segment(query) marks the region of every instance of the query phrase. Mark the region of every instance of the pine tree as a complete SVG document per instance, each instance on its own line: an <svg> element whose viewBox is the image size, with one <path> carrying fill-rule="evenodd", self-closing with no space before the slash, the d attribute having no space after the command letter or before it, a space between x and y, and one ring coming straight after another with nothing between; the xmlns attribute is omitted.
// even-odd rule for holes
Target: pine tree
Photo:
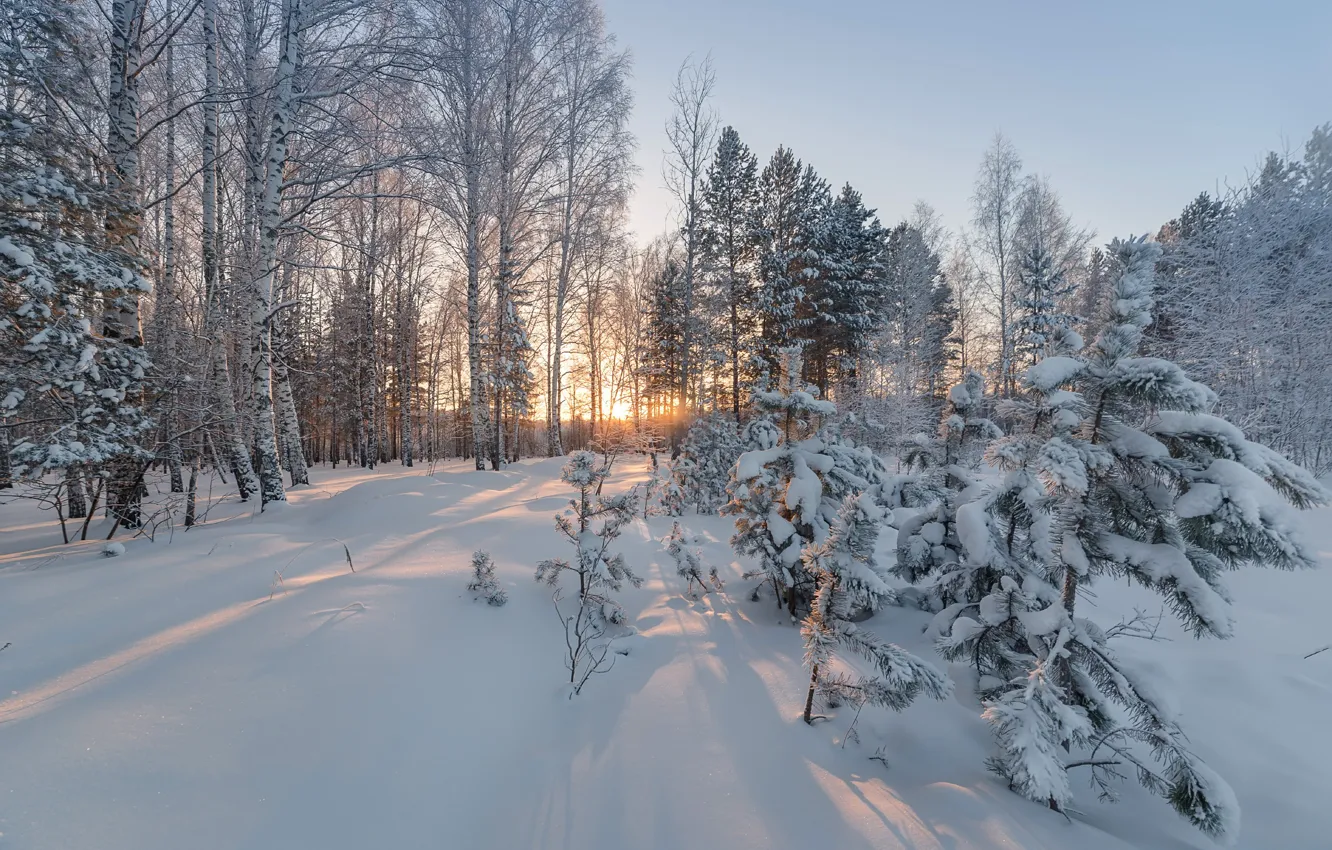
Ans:
<svg viewBox="0 0 1332 850"><path fill-rule="evenodd" d="M722 131L702 194L704 206L701 225L707 264L712 268L725 328L723 335L731 387L731 404L735 423L740 422L742 406L741 375L746 366L741 357L751 343L756 311L754 284L755 262L758 234L757 207L757 160L732 126Z"/></svg>
<svg viewBox="0 0 1332 850"><path fill-rule="evenodd" d="M643 581L626 563L622 554L610 551L612 545L635 516L637 504L635 490L611 497L602 497L601 490L610 473L608 467L598 464L595 454L589 451L577 451L570 454L562 470L561 479L578 491L565 512L555 517L557 529L576 549L576 560L549 559L539 562L535 579L555 589L553 600L564 627L567 649L565 663L570 675L571 695L579 693L591 675L608 670L613 661L611 643L624 629L625 613L610 593L622 590L624 582L639 588ZM558 582L566 573L578 581L574 612L570 615L561 607L562 591Z"/></svg>
<svg viewBox="0 0 1332 850"><path fill-rule="evenodd" d="M1327 502L1328 495L1313 477L1272 450L1247 440L1236 426L1207 413L1216 396L1169 361L1136 355L1151 317L1154 267L1161 248L1144 240L1128 240L1109 247L1116 274L1109 323L1085 354L1048 356L1027 371L1022 382L1025 397L1013 403L1014 432L990 447L991 462L1010 472L1009 484L958 513L962 546L969 562L1009 565L1010 571L979 605L980 621L958 617L946 642L954 656L982 652L988 635L1005 632L1013 642L995 644L994 673L1013 672L1010 688L1032 688L1031 673L1040 668L1051 683L1029 697L1017 697L1000 687L988 701L1002 746L993 766L1022 792L1060 808L1059 782L1028 782L1019 777L1049 774L1050 740L1036 748L1013 736L1012 711L1021 706L1058 719L1061 723L1032 722L1027 730L1062 728L1053 745L1077 744L1068 711L1085 718L1093 779L1107 796L1117 773L1103 762L1129 765L1143 785L1167 799L1178 812L1208 834L1234 838L1239 812L1229 788L1192 753L1158 685L1114 655L1109 639L1134 627L1132 622L1106 629L1075 615L1078 591L1099 576L1125 577L1162 596L1182 622L1199 636L1228 637L1234 628L1222 574L1249 564L1288 569L1311 566L1315 560L1293 531L1284 502L1303 508Z"/></svg>
<svg viewBox="0 0 1332 850"><path fill-rule="evenodd" d="M38 2L7 20L0 38L0 76L8 93L0 107L0 266L7 320L0 324L0 418L6 419L12 476L37 478L52 470L111 473L110 465L139 465L152 456L137 447L137 436L152 427L140 405L141 387L150 363L137 338L102 332L103 315L129 315L148 288L136 239L123 239L105 226L117 213L122 199L91 173L87 163L99 161L100 153L86 146L80 123L98 108L76 71L94 55L95 36L83 26L72 3Z"/></svg>
<svg viewBox="0 0 1332 850"><path fill-rule="evenodd" d="M940 258L920 226L903 222L886 233L882 250L883 280L875 296L878 319L868 353L879 379L872 397L862 400L880 421L901 436L926 430L938 413L946 383L945 376L953 358L953 333L956 315L951 288L942 271ZM927 209L918 215L923 225L929 225L931 213Z"/></svg>
<svg viewBox="0 0 1332 850"><path fill-rule="evenodd" d="M691 320L682 307L685 302L681 288L684 284L681 266L672 258L668 256L650 281L650 289L646 306L645 337L639 367L644 383L644 391L648 396L668 400L677 398L680 388L681 366L686 335L686 324Z"/></svg>
<svg viewBox="0 0 1332 850"><path fill-rule="evenodd" d="M831 428L820 428L821 421L836 414L836 406L818 397L818 391L801 380L802 364L798 349L790 348L781 351L781 380L777 389L753 394L759 416L746 430L748 450L738 458L729 488L731 500L721 513L736 517L731 544L738 554L759 558L759 566L746 577L761 577L773 586L780 605L784 599L792 616L813 597L814 579L801 564L801 551L807 546L825 541L844 497L881 485L885 473L881 462L871 452L837 436Z"/></svg>
<svg viewBox="0 0 1332 850"><path fill-rule="evenodd" d="M687 433L679 457L672 463L672 473L683 502L692 505L698 513L714 514L727 500L726 488L733 466L741 453L742 447L733 422L724 416L715 412L695 420Z"/></svg>
<svg viewBox="0 0 1332 850"><path fill-rule="evenodd" d="M693 586L697 583L700 594L706 593L709 585L719 591L723 588L723 583L715 567L706 569L698 549L693 548L697 542L696 538L686 535L679 522L673 522L671 533L661 541L676 565L678 575L687 580L686 594L693 596Z"/></svg>
<svg viewBox="0 0 1332 850"><path fill-rule="evenodd" d="M1000 749L1008 756L990 760L991 768L1008 781L1011 788L1031 800L1044 801L1055 811L1061 810L1071 795L1064 758L1070 748L1087 746L1092 731L1084 715L1066 703L1064 692L1052 681L1046 663L1038 663L1024 679L1015 680L1013 688L994 701L989 702L983 715L994 727Z"/></svg>
<svg viewBox="0 0 1332 850"><path fill-rule="evenodd" d="M808 313L801 335L811 340L805 351L807 377L826 394L834 384L853 382L860 357L882 322L882 292L884 285L883 247L885 232L872 209L865 208L860 194L848 184L824 210L816 235L818 274L807 284L804 310Z"/></svg>
<svg viewBox="0 0 1332 850"><path fill-rule="evenodd" d="M759 338L755 347L755 370L758 380L771 379L780 367L780 350L800 338L800 329L809 321L809 311L804 306L807 288L819 273L817 242L819 224L829 200L827 186L810 167L804 166L789 149L780 146L758 178L758 296Z"/></svg>
<svg viewBox="0 0 1332 850"><path fill-rule="evenodd" d="M870 493L845 497L828 536L820 543L807 545L802 552L804 567L815 579L817 590L801 629L805 644L805 665L811 672L802 719L812 724L815 695L821 692L838 703L871 704L900 711L922 693L938 700L951 694L951 683L939 670L910 653L863 630L851 621L855 613L893 596L875 563L874 550L882 521L882 512ZM828 673L838 648L850 650L872 664L877 674L863 677Z"/></svg>
<svg viewBox="0 0 1332 850"><path fill-rule="evenodd" d="M1017 327L1014 336L1015 351L1020 364L1031 365L1052 350L1066 348L1075 350L1082 348L1082 341L1073 329L1081 320L1076 316L1061 312L1060 305L1074 290L1056 266L1052 255L1038 243L1022 257L1019 275L1019 288L1017 300Z"/></svg>
<svg viewBox="0 0 1332 850"><path fill-rule="evenodd" d="M484 598L489 605L496 607L503 606L508 600L506 591L501 588L495 575L493 562L489 554L478 549L473 554L471 562L473 577L467 586L468 590L478 594L480 598Z"/></svg>
<svg viewBox="0 0 1332 850"><path fill-rule="evenodd" d="M931 605L946 608L962 601L976 603L989 588L989 582L984 582L976 595L975 578L961 558L956 526L958 508L964 503L963 493L977 482L972 470L980 458L984 444L1002 435L1000 429L983 414L984 384L979 372L968 371L963 381L948 390L948 405L935 439L917 441L904 451L901 459L915 474L894 483L885 500L891 507L917 507L921 509L898 526L897 562L893 574L913 584L930 583L924 588Z"/></svg>

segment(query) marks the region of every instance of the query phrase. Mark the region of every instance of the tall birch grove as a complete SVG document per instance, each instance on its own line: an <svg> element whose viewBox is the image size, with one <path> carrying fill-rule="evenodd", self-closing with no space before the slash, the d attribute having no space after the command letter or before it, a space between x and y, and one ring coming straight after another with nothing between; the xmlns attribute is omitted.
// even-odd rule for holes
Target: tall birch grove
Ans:
<svg viewBox="0 0 1332 850"><path fill-rule="evenodd" d="M804 377L849 414L860 439L896 452L939 418L948 387L975 370L998 399L1020 395L1020 374L1064 332L1094 339L1112 308L1107 256L1049 179L1002 134L988 142L976 172L970 219L951 231L926 203L891 219L851 186L833 187L792 147L759 150L715 106L724 85L709 57L686 57L664 104L670 114L659 138L639 142L627 129L634 104L632 56L615 41L595 0L5 0L3 215L5 347L0 356L0 487L28 486L73 519L104 510L126 531L145 523L141 501L157 471L183 500L205 472L257 508L281 501L319 465L412 466L465 457L478 471L589 446L633 445L676 452L695 418L723 414L739 430L753 415L755 394L776 386L780 350L802 346ZM1217 388L1219 405L1301 463L1328 470L1328 335L1296 319L1327 306L1328 134L1319 128L1300 152L1272 155L1246 185L1196 199L1159 230L1158 313L1143 346L1190 365ZM626 223L634 184L659 178L675 204L666 233L631 233ZM633 163L640 145L662 162L659 175L642 175Z"/></svg>

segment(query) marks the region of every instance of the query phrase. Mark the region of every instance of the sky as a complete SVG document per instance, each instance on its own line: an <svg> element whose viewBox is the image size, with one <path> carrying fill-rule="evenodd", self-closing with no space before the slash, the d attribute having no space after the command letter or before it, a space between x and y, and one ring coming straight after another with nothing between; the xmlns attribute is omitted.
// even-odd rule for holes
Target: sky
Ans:
<svg viewBox="0 0 1332 850"><path fill-rule="evenodd" d="M718 79L714 103L722 126L732 124L763 163L783 143L837 188L849 181L888 225L907 217L917 199L931 203L954 233L969 222L971 186L984 150L996 132L1003 132L1021 153L1027 172L1048 176L1076 223L1094 229L1099 239L1154 231L1199 193L1241 183L1269 150L1300 149L1314 127L1332 120L1332 2L1279 0L1155 0L915 0L603 0L608 28L633 55L638 178L629 224L641 242L663 231L674 219L661 175L669 92L683 59L711 55Z"/></svg>

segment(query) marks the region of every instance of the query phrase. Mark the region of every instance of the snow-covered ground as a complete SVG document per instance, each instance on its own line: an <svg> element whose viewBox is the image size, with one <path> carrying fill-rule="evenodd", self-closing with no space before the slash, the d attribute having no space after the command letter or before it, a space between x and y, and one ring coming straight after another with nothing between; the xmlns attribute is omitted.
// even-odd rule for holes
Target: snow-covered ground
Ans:
<svg viewBox="0 0 1332 850"><path fill-rule="evenodd" d="M52 518L24 502L0 505L0 645L0 767L0 847L126 850L237 848L564 848L568 850L797 848L961 850L968 848L1205 848L1211 845L1157 800L1127 786L1120 804L1102 804L1084 787L1072 820L1014 796L983 767L991 736L964 687L949 703L919 703L898 716L867 708L859 720L860 742L843 742L848 712L809 728L798 719L806 681L799 633L767 600L753 603L727 542L729 523L720 517L684 517L727 582L726 592L690 601L660 543L671 520L637 521L620 541L629 562L648 582L619 596L643 638L572 701L566 698L562 633L546 589L531 578L538 559L568 555L551 522L568 497L556 461L532 461L495 474L465 468L312 471L314 486L293 492L291 504L258 516L224 499L200 528L126 542L123 556L106 558L100 541L63 546ZM1234 786L1244 811L1241 848L1307 850L1332 847L1332 730L1332 653L1301 657L1331 641L1332 569L1298 574L1251 572L1232 577L1239 633L1231 641L1196 641L1166 625L1165 642L1124 642L1119 649L1153 661L1173 687L1194 746ZM489 550L511 601L491 608L466 592L470 553ZM926 614L890 608L870 626L926 657L935 657L920 633ZM1108 625L1146 599L1126 587L1098 585L1094 618ZM1307 517L1325 565L1332 560L1332 510ZM607 486L619 491L646 476L631 462Z"/></svg>

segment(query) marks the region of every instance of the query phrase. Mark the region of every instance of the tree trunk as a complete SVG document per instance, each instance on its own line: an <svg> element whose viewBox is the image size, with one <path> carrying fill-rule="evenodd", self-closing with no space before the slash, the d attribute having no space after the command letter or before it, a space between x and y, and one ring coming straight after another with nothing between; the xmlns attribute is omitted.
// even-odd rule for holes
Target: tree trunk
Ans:
<svg viewBox="0 0 1332 850"><path fill-rule="evenodd" d="M299 420L289 375L289 371L285 364L280 363L276 365L278 405L278 419L281 435L281 441L284 452L284 465L290 473L292 486L309 484L309 474L304 455L299 427Z"/></svg>
<svg viewBox="0 0 1332 850"><path fill-rule="evenodd" d="M254 286L251 322L254 368L252 380L253 413L262 502L284 501L286 497L278 454L273 399L272 301L278 258L278 246L284 174L293 114L296 105L294 82L301 64L302 0L284 0L281 40L274 88L271 126L265 168L265 177L259 213L259 274Z"/></svg>
<svg viewBox="0 0 1332 850"><path fill-rule="evenodd" d="M812 667L811 677L804 706L803 719L807 724L812 724L812 710L813 702L817 686L819 674L819 665L815 663Z"/></svg>
<svg viewBox="0 0 1332 850"><path fill-rule="evenodd" d="M68 517L72 519L82 518L86 516L88 512L87 501L82 477L77 467L71 466L65 468L65 481L67 493L68 511Z"/></svg>
<svg viewBox="0 0 1332 850"><path fill-rule="evenodd" d="M107 186L116 203L105 221L111 243L118 245L131 262L139 262L142 207L139 195L139 167L138 154L140 106L138 83L141 66L141 42L145 0L113 0L110 14L108 118L108 151L111 167L107 176ZM113 458L109 466L108 505L118 524L135 529L141 522L140 508L142 485L138 462L131 454ZM143 345L137 292L127 292L107 305L103 317L103 333L108 338L132 346Z"/></svg>
<svg viewBox="0 0 1332 850"><path fill-rule="evenodd" d="M202 103L203 123L202 152L201 255L205 290L205 333L208 347L209 393L214 404L219 408L220 436L226 463L235 473L239 499L246 502L258 489L258 482L242 434L229 374L226 334L226 317L220 285L218 239L216 222L217 180L218 99L220 88L217 48L217 0L203 0L203 19L205 66L205 91Z"/></svg>

